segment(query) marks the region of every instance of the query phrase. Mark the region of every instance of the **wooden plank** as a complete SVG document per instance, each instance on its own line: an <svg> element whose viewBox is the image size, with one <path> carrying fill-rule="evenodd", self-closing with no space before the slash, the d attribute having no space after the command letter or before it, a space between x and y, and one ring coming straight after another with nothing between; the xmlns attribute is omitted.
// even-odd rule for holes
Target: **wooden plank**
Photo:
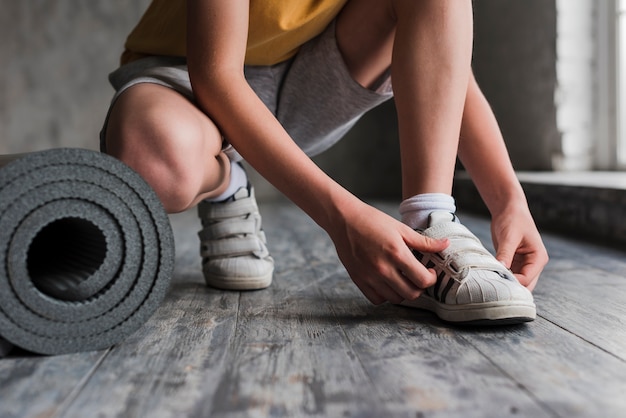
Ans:
<svg viewBox="0 0 626 418"><path fill-rule="evenodd" d="M540 319L529 325L530 335L517 335L495 330L491 332L459 330L465 338L494 362L502 370L516 380L549 410L560 416L626 416L626 403L623 398L626 388L623 377L626 373L626 309L621 301L626 300L626 283L622 274L626 271L623 252L618 249L573 240L549 234L543 234L545 244L552 258L546 268L534 293ZM492 250L488 220L463 214L462 220Z"/></svg>
<svg viewBox="0 0 626 418"><path fill-rule="evenodd" d="M626 307L623 302L626 298L626 282L623 277L609 272L588 267L583 263L555 262L544 273L541 283L535 292L535 297L539 313L543 317L594 345L626 362Z"/></svg>
<svg viewBox="0 0 626 418"><path fill-rule="evenodd" d="M549 411L568 416L619 416L626 413L626 404L619 393L626 393L623 377L626 373L624 358L624 324L626 313L622 302L626 296L624 277L610 272L624 272L624 257L621 251L587 243L578 242L546 234L544 238L553 258L547 268L535 293L540 315L549 321L539 320L525 327L510 330L472 331L465 336L463 329L455 330L470 341L505 373L513 378ZM477 234L489 248L490 244L489 221L462 214L463 222ZM476 345L475 338L484 343Z"/></svg>
<svg viewBox="0 0 626 418"><path fill-rule="evenodd" d="M316 273L316 283L325 300L316 300L310 309L319 309L320 305L327 304L327 317L335 320L348 340L348 347L364 369L374 388L368 389L370 398L379 399L391 415L412 416L435 413L442 416L489 416L485 412L483 405L504 405L502 409L495 409L491 414L495 416L511 413L525 413L529 416L548 416L534 400L519 391L517 384L495 367L476 350L471 348L463 339L459 340L449 328L437 322L430 313L388 305L373 307L360 293L334 255L328 252L326 257L335 260L336 268L330 275ZM333 248L330 240L324 235L318 234L315 238L326 245L316 244L316 248ZM314 296L303 296L293 315L297 315L303 304ZM329 346L325 358L333 358L333 349ZM383 207L386 212L393 214L389 207ZM311 250L305 249L305 253L311 254Z"/></svg>
<svg viewBox="0 0 626 418"><path fill-rule="evenodd" d="M319 290L318 284L338 270L342 270L326 235L301 213L292 209L286 211L276 208L275 215L264 225L277 260L277 269L274 286L265 291L242 294L237 334L229 361L230 366L222 377L214 403L207 403L203 409L195 411L198 416L324 416L388 416L385 405L380 404L372 390L372 385L347 342L341 328Z"/></svg>
<svg viewBox="0 0 626 418"><path fill-rule="evenodd" d="M334 301L333 309L338 317L342 318L342 326L358 357L372 380L383 403L394 407L393 413L411 411L414 416L462 417L500 417L509 415L535 417L552 416L527 391L520 389L517 381L509 376L463 338L456 329L443 324L429 312L386 304L378 307L373 306L357 295L352 285L343 277L341 282L332 282L325 286L325 294L329 301ZM528 333L527 327L521 327L521 333ZM501 330L506 334L512 330Z"/></svg>
<svg viewBox="0 0 626 418"><path fill-rule="evenodd" d="M336 267L331 265L319 265L313 268L304 269L296 275L290 272L290 278L278 275L277 280L283 283L262 294L244 294L241 300L237 338L233 347L229 368L222 377L214 403L206 405L199 416L285 416L289 417L308 416L388 416L385 405L379 402L368 377L346 341L345 337L324 300L316 291L316 282L305 285L299 282L326 275ZM293 285L284 286L287 280L294 280Z"/></svg>
<svg viewBox="0 0 626 418"><path fill-rule="evenodd" d="M33 355L15 349L8 358L0 359L0 416L4 418L41 417L53 417L66 405L71 402L84 383L96 369L99 363L106 355L107 351L92 352L48 357Z"/></svg>
<svg viewBox="0 0 626 418"><path fill-rule="evenodd" d="M607 247L591 242L576 241L545 232L543 238L551 258L541 277L534 294L538 309L538 315L625 361L626 361L626 306L623 302L626 298L626 254L620 249ZM488 235L488 222L484 219L464 215L464 220L477 234L489 249L493 251Z"/></svg>
<svg viewBox="0 0 626 418"><path fill-rule="evenodd" d="M176 282L166 302L153 319L136 335L114 350L63 416L78 416L88 408L104 416L133 415L137 414L162 417L183 415L206 416L208 412L213 416L239 411L242 403L253 413L269 404L260 404L258 391L268 394L267 379L260 377L260 384L250 384L260 372L256 367L245 369L249 355L261 361L278 361L291 368L311 357L303 354L301 362L292 362L293 353L305 353L289 341L298 340L297 332L294 336L280 334L284 321L269 321L269 333L275 341L268 343L264 338L248 342L244 339L255 334L249 330L258 328L255 323L260 317L257 309L272 313L272 303L286 300L282 295L289 292L306 293L314 289L311 280L299 281L294 289L284 291L277 285L273 286L278 295L270 291L243 293L241 299L250 302L238 308L238 293L206 290L201 280L196 246L189 246L189 230L184 233L188 238L178 247L188 246L177 259ZM337 269L336 260L331 263L321 261L324 251L316 251L316 256L310 257L311 249L318 242L302 231L311 229L310 223L302 228L276 229L301 236L287 241L277 236L276 245L280 254L282 242L286 242L284 263L277 266L277 281L279 276L292 277L297 272L307 279L300 266L316 269L313 278L326 268ZM283 408L280 398L297 414L300 408L305 411L327 410L320 398L325 393L313 388L319 387L318 369L314 368L283 376L290 388L300 385L303 396L299 404L290 396L281 398L278 394L293 393L280 390L270 391L272 398L269 408ZM265 346L275 347L277 334L290 354L275 356L279 351L273 349L264 357ZM222 330L218 332L207 317L216 314L218 309L225 309L221 314ZM246 370L239 384L232 374L238 363ZM236 404L227 404L229 388L233 388L234 382ZM302 310L299 297L293 301L293 310ZM184 219L184 226L174 230L189 228L196 223ZM237 347L244 347L243 352L233 357ZM251 387L254 393L247 397L245 387ZM285 220L290 215L282 214L275 219ZM289 211L298 219L301 215L293 211ZM296 315L291 322L301 322ZM187 258L189 253L194 254L193 258Z"/></svg>
<svg viewBox="0 0 626 418"><path fill-rule="evenodd" d="M172 286L164 302L151 319L136 333L112 350L70 405L59 415L63 417L84 417L87 411L89 416L115 417L130 416L172 417L186 416L196 402L211 401L220 377L225 367L224 363L235 328L239 296L239 292L224 292L210 289L205 285L201 274L197 240L194 236L199 226L196 215L191 212L172 218L177 248L177 257Z"/></svg>
<svg viewBox="0 0 626 418"><path fill-rule="evenodd" d="M529 393L542 405L557 416L578 417L620 417L626 415L626 400L623 396L626 392L626 363L592 344L552 323L541 318L528 326L530 333L501 332L497 330L460 331L461 335L473 346L479 350L501 370L519 383L521 388Z"/></svg>
<svg viewBox="0 0 626 418"><path fill-rule="evenodd" d="M171 294L155 315L140 331L112 350L72 403L61 416L66 417L84 417L87 410L89 415L106 417L139 416L172 417L185 416L197 401L207 399L211 400L224 367L224 362L235 327L238 296L236 292L216 292L199 283L183 282L174 283Z"/></svg>
<svg viewBox="0 0 626 418"><path fill-rule="evenodd" d="M551 261L575 261L583 263L588 266L607 271L623 276L626 275L626 252L623 248L611 246L592 241L587 242L545 233L544 238L545 244L548 249Z"/></svg>

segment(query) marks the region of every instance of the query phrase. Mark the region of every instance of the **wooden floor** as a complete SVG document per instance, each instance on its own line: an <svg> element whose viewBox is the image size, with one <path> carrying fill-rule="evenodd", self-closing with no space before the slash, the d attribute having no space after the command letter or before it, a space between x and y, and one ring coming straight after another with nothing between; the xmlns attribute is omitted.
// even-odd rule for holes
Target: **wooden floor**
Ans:
<svg viewBox="0 0 626 418"><path fill-rule="evenodd" d="M177 265L169 297L146 325L120 345L105 351L43 358L18 351L0 361L0 417L310 417L626 417L626 260L622 252L545 234L551 260L535 293L539 318L527 325L488 329L462 329L445 326L429 313L390 305L374 307L362 297L341 266L327 236L293 205L282 203L262 204L266 232L276 261L275 283L268 290L253 292L221 292L205 287L200 273L196 234L197 224L193 212L172 217L177 239ZM485 241L490 242L487 221L467 215L461 219ZM390 213L396 213L394 204L377 204Z"/></svg>

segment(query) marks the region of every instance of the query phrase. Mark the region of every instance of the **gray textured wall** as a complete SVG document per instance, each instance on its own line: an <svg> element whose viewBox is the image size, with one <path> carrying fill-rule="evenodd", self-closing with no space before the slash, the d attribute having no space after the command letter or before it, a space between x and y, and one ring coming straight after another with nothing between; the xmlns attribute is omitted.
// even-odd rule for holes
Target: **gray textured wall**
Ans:
<svg viewBox="0 0 626 418"><path fill-rule="evenodd" d="M3 59L0 74L0 154L32 151L54 147L80 147L97 149L98 133L112 93L106 75L116 67L124 39L150 0L19 0L0 0L0 55ZM505 133L516 167L524 169L548 168L550 151L557 136L554 118L555 26L554 0L476 0L476 72L486 94L491 101ZM399 162L394 107L389 102L365 117L362 123L337 146L316 159L317 163L350 190L363 197L399 197ZM276 195L270 186L259 184L258 195L270 197Z"/></svg>
<svg viewBox="0 0 626 418"><path fill-rule="evenodd" d="M556 49L557 24L556 17L556 0L474 0L475 22L474 72L500 123L514 166L521 170L552 170L551 153L559 147L560 137L557 127L554 94L557 86L556 65L557 56Z"/></svg>
<svg viewBox="0 0 626 418"><path fill-rule="evenodd" d="M98 149L98 133L112 93L106 76L117 64L122 45L127 33L142 13L149 0L108 0L104 1L82 0L0 0L2 11L0 15L0 54L2 61L0 72L0 153L14 153L66 146Z"/></svg>

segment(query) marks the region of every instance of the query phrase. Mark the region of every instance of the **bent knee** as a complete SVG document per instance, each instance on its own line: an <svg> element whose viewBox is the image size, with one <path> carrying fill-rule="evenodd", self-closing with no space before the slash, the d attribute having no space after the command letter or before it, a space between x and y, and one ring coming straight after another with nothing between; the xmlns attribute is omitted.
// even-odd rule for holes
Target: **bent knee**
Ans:
<svg viewBox="0 0 626 418"><path fill-rule="evenodd" d="M183 211L189 208L193 203L198 193L199 187L195 178L194 173L174 167L159 156L148 152L139 154L128 151L124 151L118 155L113 155L134 170L154 191L165 209L169 213L174 213Z"/></svg>
<svg viewBox="0 0 626 418"><path fill-rule="evenodd" d="M111 110L106 130L106 144L107 152L115 156L122 156L133 151L133 147L149 147L155 151L168 153L175 149L197 154L202 151L211 153L215 156L221 151L222 136L215 124L194 104L181 94L169 88L155 84L143 83L127 89L116 101Z"/></svg>
<svg viewBox="0 0 626 418"><path fill-rule="evenodd" d="M221 135L213 123L190 102L185 98L172 90L160 86L145 84L132 87L119 98L111 111L106 133L106 152L119 159L133 169L153 188L168 212L179 212L191 206L202 191L207 159L214 159L221 149Z"/></svg>
<svg viewBox="0 0 626 418"><path fill-rule="evenodd" d="M181 187L181 183L171 180L167 183L163 182L157 184L153 182L154 186L151 185L155 191L163 206L167 213L176 213L185 211L194 205L198 194L197 188L191 187Z"/></svg>

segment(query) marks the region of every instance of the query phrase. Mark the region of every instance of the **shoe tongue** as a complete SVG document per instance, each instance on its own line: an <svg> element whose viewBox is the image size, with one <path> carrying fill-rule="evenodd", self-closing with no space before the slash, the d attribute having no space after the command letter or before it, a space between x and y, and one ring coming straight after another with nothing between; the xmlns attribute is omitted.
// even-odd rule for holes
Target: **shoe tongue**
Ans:
<svg viewBox="0 0 626 418"><path fill-rule="evenodd" d="M429 214L428 222L428 226L431 227L442 223L457 222L456 215L450 212L446 211L434 211Z"/></svg>

